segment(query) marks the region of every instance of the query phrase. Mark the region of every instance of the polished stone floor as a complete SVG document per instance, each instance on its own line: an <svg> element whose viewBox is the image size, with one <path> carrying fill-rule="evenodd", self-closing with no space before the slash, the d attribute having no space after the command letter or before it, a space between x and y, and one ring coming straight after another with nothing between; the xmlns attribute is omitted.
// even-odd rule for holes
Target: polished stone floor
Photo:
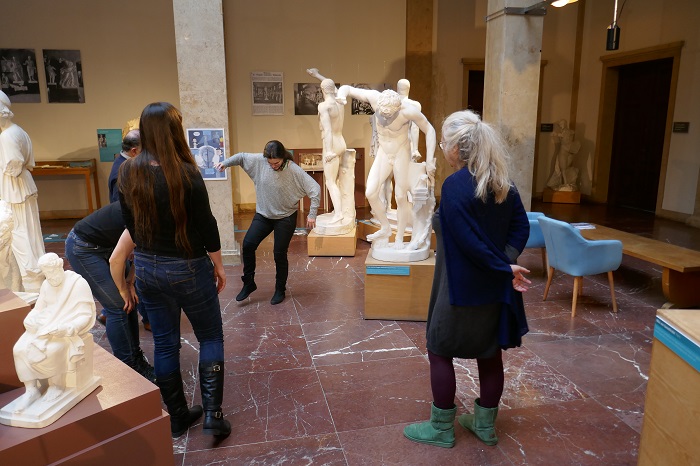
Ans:
<svg viewBox="0 0 700 466"><path fill-rule="evenodd" d="M423 322L364 320L364 264L369 245L359 240L356 257L307 257L305 235L301 234L292 239L287 299L277 307L268 304L274 288L274 265L269 238L258 251L257 291L240 304L234 298L240 288L241 266L227 266L228 286L220 296L225 332L226 369L224 411L234 430L229 438L216 445L201 433L201 423L194 426L188 434L174 441L175 465L227 464L232 465L320 464L355 465L634 465L637 461L655 313L663 303L660 268L626 256L614 279L620 312L613 314L605 275L584 278L583 294L574 320L570 315L573 278L556 274L548 300L541 301L545 282L539 250L526 250L519 262L531 270L532 286L525 296L530 333L524 337L524 346L504 352L506 384L497 421L498 446L488 447L457 425L455 447L450 449L414 444L401 435L406 424L428 418L431 399ZM532 208L566 221L590 221L700 250L700 231L644 213L606 207L535 203ZM200 397L196 373L198 346L189 324L183 319L181 362L189 400L198 404ZM456 402L460 413L470 409L478 390L475 361L457 360L458 391ZM154 350L150 334L142 329L142 345L149 358ZM97 324L93 332L100 344L109 350L103 328ZM243 231L251 215L238 215L236 229ZM47 249L62 253L62 243L47 243ZM48 221L43 232L66 227Z"/></svg>

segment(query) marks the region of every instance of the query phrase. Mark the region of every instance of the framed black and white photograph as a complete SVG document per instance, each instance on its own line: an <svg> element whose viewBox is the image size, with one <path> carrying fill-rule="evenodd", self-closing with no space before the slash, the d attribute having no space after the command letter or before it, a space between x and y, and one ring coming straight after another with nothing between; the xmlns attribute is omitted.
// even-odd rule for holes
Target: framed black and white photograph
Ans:
<svg viewBox="0 0 700 466"><path fill-rule="evenodd" d="M46 80L48 99L49 103L84 103L85 99L82 66L81 56L79 50L43 50L44 69L46 74Z"/></svg>
<svg viewBox="0 0 700 466"><path fill-rule="evenodd" d="M191 152L202 175L205 180L227 180L227 171L220 172L213 167L225 159L225 140L223 128L215 129L203 128L201 129L187 129L186 134Z"/></svg>
<svg viewBox="0 0 700 466"><path fill-rule="evenodd" d="M283 72L251 72L251 78L252 100L252 115L284 115L283 76Z"/></svg>
<svg viewBox="0 0 700 466"><path fill-rule="evenodd" d="M373 115L374 111L369 103L355 99L351 99L351 115ZM358 83L354 83L350 85L359 89L376 90L379 92L383 92L384 90L391 89L390 85L385 83L379 84Z"/></svg>
<svg viewBox="0 0 700 466"><path fill-rule="evenodd" d="M15 103L19 102L24 103L39 103L41 100L38 80L37 63L34 49L0 49L0 89L9 97L11 102Z"/></svg>
<svg viewBox="0 0 700 466"><path fill-rule="evenodd" d="M295 115L317 115L318 111L318 104L323 101L323 95L320 87L320 83L294 83L294 101Z"/></svg>

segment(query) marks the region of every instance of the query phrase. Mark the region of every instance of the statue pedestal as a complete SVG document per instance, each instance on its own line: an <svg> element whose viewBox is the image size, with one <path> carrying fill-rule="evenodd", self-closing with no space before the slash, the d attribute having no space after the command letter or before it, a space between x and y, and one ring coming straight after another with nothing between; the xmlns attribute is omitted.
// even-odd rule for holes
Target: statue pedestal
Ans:
<svg viewBox="0 0 700 466"><path fill-rule="evenodd" d="M550 188L545 188L543 192L543 196L542 201L549 203L559 203L578 204L580 203L581 195L580 191L555 191Z"/></svg>
<svg viewBox="0 0 700 466"><path fill-rule="evenodd" d="M362 240L367 241L367 236L376 232L379 231L380 228L369 220L358 220L357 227L357 237ZM431 233L430 249L434 251L436 248L436 237L434 232ZM388 240L390 242L395 242L396 232L392 230L392 233ZM411 239L411 234L404 234L404 242L409 243Z"/></svg>
<svg viewBox="0 0 700 466"><path fill-rule="evenodd" d="M377 260L368 255L365 262L365 300L364 319L373 319L426 321L435 265L435 257L432 250L428 258L420 262L391 263Z"/></svg>
<svg viewBox="0 0 700 466"><path fill-rule="evenodd" d="M21 387L24 389L24 384L20 382L17 376L13 354L13 347L25 330L23 322L30 310L30 305L15 295L11 290L5 289L0 290L0 329L2 329L2 337L0 337L0 394ZM5 405L7 403L0 403L0 407Z"/></svg>
<svg viewBox="0 0 700 466"><path fill-rule="evenodd" d="M341 235L331 236L320 235L312 230L308 235L307 240L308 256L355 256L356 250L356 242L357 228L353 228L350 232Z"/></svg>
<svg viewBox="0 0 700 466"><path fill-rule="evenodd" d="M30 429L0 425L0 464L51 464L66 461L78 464L93 464L112 465L135 464L172 465L174 461L169 416L162 410L160 396L158 388L96 344L94 351L94 374L102 379L101 386L90 394L54 423L42 428ZM24 393L24 387L0 394L0 405L5 405Z"/></svg>

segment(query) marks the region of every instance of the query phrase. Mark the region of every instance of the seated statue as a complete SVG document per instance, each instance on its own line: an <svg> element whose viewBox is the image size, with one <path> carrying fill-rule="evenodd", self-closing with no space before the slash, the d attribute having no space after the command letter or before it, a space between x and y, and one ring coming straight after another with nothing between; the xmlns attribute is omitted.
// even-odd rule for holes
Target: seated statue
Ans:
<svg viewBox="0 0 700 466"><path fill-rule="evenodd" d="M92 336L89 332L95 321L95 303L88 283L75 272L63 270L63 260L53 253L48 253L39 258L38 265L46 279L40 288L39 297L34 307L24 320L25 332L14 345L13 354L19 380L25 384L25 393L0 410L0 423L9 425L25 427L43 427L52 423L96 388L101 380L92 374Z"/></svg>

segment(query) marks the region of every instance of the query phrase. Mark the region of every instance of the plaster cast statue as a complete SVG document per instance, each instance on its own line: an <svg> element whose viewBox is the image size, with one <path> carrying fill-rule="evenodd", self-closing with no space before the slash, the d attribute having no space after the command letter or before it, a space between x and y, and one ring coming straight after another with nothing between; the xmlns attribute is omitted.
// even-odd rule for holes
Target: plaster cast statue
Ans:
<svg viewBox="0 0 700 466"><path fill-rule="evenodd" d="M78 73L76 65L74 62L63 58L59 58L59 62L62 66L59 71L60 75L59 86L64 89L69 88L79 88Z"/></svg>
<svg viewBox="0 0 700 466"><path fill-rule="evenodd" d="M20 272L12 248L12 233L14 229L14 222L11 208L7 202L0 200L0 289L9 289L16 292L23 292Z"/></svg>
<svg viewBox="0 0 700 466"><path fill-rule="evenodd" d="M1 174L0 191L0 198L10 204L13 213L14 227L12 239L12 248L20 270L24 292L38 292L43 278L37 264L38 259L45 253L37 201L37 189L30 171L35 166L31 141L26 132L12 121L13 114L10 109L11 105L10 100L4 92L0 91L0 170Z"/></svg>
<svg viewBox="0 0 700 466"><path fill-rule="evenodd" d="M552 173L546 185L556 191L578 191L578 168L572 166L574 157L579 150L581 145L579 141L574 141L574 131L568 128L567 121L563 119L558 122L555 130L552 135L552 139L555 145L555 152L553 158L554 165Z"/></svg>
<svg viewBox="0 0 700 466"><path fill-rule="evenodd" d="M13 353L18 379L25 384L25 393L0 410L0 423L15 426L39 428L51 424L96 388L101 379L93 375L92 364L93 340L89 331L95 323L95 303L88 283L77 273L63 270L63 260L52 252L40 257L39 265L47 278L41 287L37 302L24 320L25 332L14 345Z"/></svg>
<svg viewBox="0 0 700 466"><path fill-rule="evenodd" d="M337 98L340 103L345 103L348 96L369 103L375 112L378 146L375 159L368 176L366 194L374 216L379 222L381 228L377 232L367 236L367 240L373 242L372 255L376 258L375 249L386 248L392 232L385 205L381 200L381 192L385 187L385 183L393 174L397 207L397 229L393 249L411 251L418 250L425 251L417 256L425 258L429 255L428 245L412 232L410 243L406 246L402 240L407 227L412 222L413 210L409 200L409 192L411 185L409 169L411 160L410 123L414 123L425 134L427 152L424 167L431 193L434 183L435 165L434 154L436 143L436 133L424 115L413 105L401 99L399 94L391 90L380 91L360 89L345 85L340 87ZM409 260L422 260L413 257Z"/></svg>
<svg viewBox="0 0 700 466"><path fill-rule="evenodd" d="M354 180L355 150L348 150L342 133L344 118L344 106L336 101L336 86L333 80L323 77L315 67L307 70L310 75L321 80L321 88L324 100L318 105L319 125L322 141L322 159L325 184L333 206L333 211L328 214L318 215L314 232L321 235L340 235L352 231L355 225Z"/></svg>

